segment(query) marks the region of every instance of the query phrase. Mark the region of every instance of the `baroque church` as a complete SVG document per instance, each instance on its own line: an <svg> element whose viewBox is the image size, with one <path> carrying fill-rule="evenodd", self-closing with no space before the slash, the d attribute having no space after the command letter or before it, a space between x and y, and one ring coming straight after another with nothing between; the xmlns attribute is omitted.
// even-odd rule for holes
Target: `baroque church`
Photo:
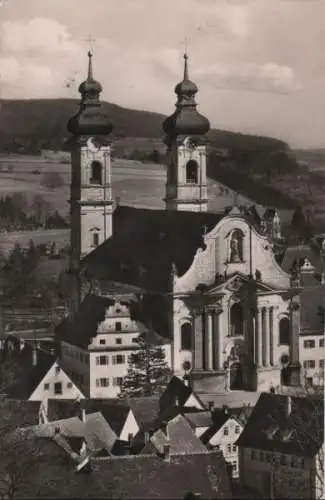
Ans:
<svg viewBox="0 0 325 500"><path fill-rule="evenodd" d="M143 322L172 343L171 361L174 374L188 377L196 390L215 392L234 389L255 390L269 390L282 384L300 385L298 338L300 326L299 279L285 272L278 264L273 249L273 244L280 231L278 218L260 221L255 212L235 206L222 213L209 212L207 186L207 133L210 127L208 119L198 112L195 98L199 88L189 79L188 56L184 54L184 77L175 88L177 99L175 112L162 123L168 159L164 210L142 209L114 204L112 191L111 134L113 125L103 111L100 99L102 87L93 77L92 54L88 53L88 77L80 86L81 100L79 110L68 122L69 142L72 162L71 203L71 251L69 275L71 290L71 315L75 314L87 293L106 295L111 288L133 291L137 297L136 312Z"/></svg>

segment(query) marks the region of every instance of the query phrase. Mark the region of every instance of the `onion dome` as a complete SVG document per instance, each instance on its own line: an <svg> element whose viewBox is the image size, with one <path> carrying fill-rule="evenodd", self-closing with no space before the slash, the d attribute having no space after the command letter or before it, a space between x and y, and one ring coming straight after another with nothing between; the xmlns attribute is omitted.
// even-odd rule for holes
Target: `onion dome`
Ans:
<svg viewBox="0 0 325 500"><path fill-rule="evenodd" d="M102 90L101 84L94 79L92 65L92 54L89 50L88 55L88 72L87 79L79 85L79 91L81 96L81 100L78 113L70 119L67 126L68 131L75 136L89 136L100 135L104 136L110 134L113 128L113 127L108 117L105 113L99 97Z"/></svg>
<svg viewBox="0 0 325 500"><path fill-rule="evenodd" d="M208 132L210 128L210 124L207 118L200 114L196 109L195 95L198 91L196 84L189 79L188 68L188 58L187 54L184 54L184 76L183 81L176 85L175 92L177 95L176 109L174 113L163 122L163 129L167 136L172 137L191 135L203 135Z"/></svg>

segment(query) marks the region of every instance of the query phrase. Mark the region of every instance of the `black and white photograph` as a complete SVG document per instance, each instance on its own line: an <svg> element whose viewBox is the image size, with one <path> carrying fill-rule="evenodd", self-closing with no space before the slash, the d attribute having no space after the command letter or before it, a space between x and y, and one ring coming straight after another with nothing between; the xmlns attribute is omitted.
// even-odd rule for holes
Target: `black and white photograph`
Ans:
<svg viewBox="0 0 325 500"><path fill-rule="evenodd" d="M33 499L192 500L261 499L324 500L325 248L325 0L63 0L0 0L0 500Z"/></svg>

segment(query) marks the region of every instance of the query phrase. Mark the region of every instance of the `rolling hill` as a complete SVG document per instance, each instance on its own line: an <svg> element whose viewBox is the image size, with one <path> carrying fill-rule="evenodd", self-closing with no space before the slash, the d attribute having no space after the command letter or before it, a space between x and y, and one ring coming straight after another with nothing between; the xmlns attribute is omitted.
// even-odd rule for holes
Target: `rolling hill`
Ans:
<svg viewBox="0 0 325 500"><path fill-rule="evenodd" d="M64 139L68 137L66 126L68 120L77 110L79 103L78 99L4 100L0 100L0 151L7 150L15 144L20 144L28 146L34 149L61 149ZM129 137L136 138L163 139L162 123L165 117L161 114L124 108L111 103L104 102L104 108L114 124L112 138L124 138ZM246 150L287 150L288 146L283 142L276 139L236 133L227 131L212 129L209 134L211 145L216 148L226 148Z"/></svg>

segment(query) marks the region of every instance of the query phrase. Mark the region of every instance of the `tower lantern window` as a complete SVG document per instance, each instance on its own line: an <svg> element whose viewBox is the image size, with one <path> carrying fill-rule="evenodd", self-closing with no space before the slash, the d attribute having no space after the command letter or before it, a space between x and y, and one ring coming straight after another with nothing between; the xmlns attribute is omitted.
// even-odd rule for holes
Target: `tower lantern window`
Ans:
<svg viewBox="0 0 325 500"><path fill-rule="evenodd" d="M198 167L199 169L198 163L194 160L189 160L186 165L186 182L189 183L197 184L198 180Z"/></svg>
<svg viewBox="0 0 325 500"><path fill-rule="evenodd" d="M102 164L98 161L93 161L91 164L90 183L95 184L102 184L102 176L103 168Z"/></svg>

